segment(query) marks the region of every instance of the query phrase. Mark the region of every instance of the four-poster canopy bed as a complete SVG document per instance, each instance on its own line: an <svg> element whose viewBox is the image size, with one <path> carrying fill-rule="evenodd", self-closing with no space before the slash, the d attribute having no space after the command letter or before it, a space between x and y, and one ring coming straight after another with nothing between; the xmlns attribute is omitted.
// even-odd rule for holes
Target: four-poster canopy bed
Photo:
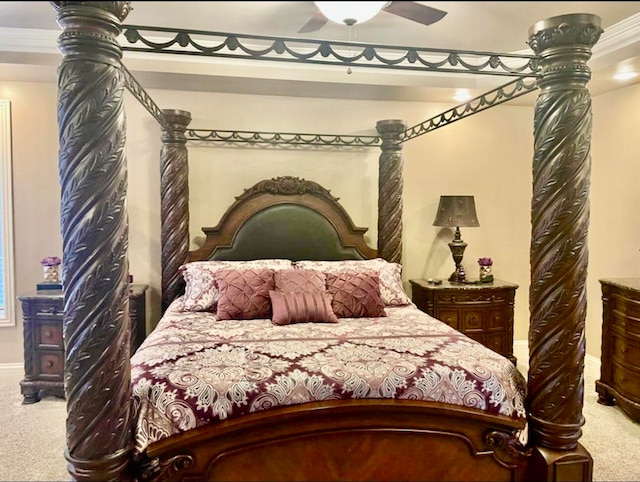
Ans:
<svg viewBox="0 0 640 482"><path fill-rule="evenodd" d="M518 78L511 92L501 87L493 102L484 96L410 129L398 120L377 121L378 138L293 136L252 133L250 139L277 143L380 146L379 171L378 246L372 250L335 197L314 182L286 176L264 181L241 193L215 228L205 228L207 238L201 249L189 251L187 141L193 139L225 140L225 133L188 131L189 112L159 109L120 62L123 47L117 42L130 2L54 2L61 28L58 108L64 269L67 424L67 458L71 475L77 480L166 479L248 479L590 480L592 459L579 442L582 424L585 297L591 117L588 58L601 33L599 17L578 13L540 21L529 32L529 44L536 55L524 59L526 66L511 70L497 53L479 68L461 61L472 52L448 52L448 65L423 61L420 49L408 49L409 66L385 67L442 70L462 67L483 75L496 68ZM535 107L532 214L529 364L526 396L516 368L503 358L415 309L397 284L402 251L402 144L410 139L531 90L527 78L540 90ZM129 358L128 288L124 90L126 86L162 125L161 182L163 318L133 358ZM338 374L366 364L368 354L352 364L335 365L331 376L311 362L337 352L345 359L365 351L381 366L389 361L381 353L392 354L398 362L383 379L358 379L363 395L344 384L339 397ZM326 323L297 323L275 322L279 299L314 299ZM421 388L436 371L458 374L473 393L471 401L448 385L430 399ZM277 279L301 274L323 279L316 292L279 290ZM164 51L165 46L142 40L141 27L127 27L126 40L146 44L129 50ZM229 300L238 285L246 296L251 285L253 318ZM217 367L218 379L226 379L226 398L210 386L211 370L195 380L204 366ZM354 286L367 292L364 312L355 312ZM386 64L374 46L366 46L364 58ZM170 29L183 47L191 42L188 32ZM191 278L202 265L213 284ZM230 33L225 46L237 50L241 38ZM251 413L219 415L233 405ZM332 49L327 42L316 42L323 57ZM314 344L292 348L290 337ZM286 40L271 39L280 55ZM208 48L201 54L219 56L221 49ZM274 306L257 305L258 294ZM248 57L277 60L251 51ZM223 351L226 365L213 359ZM296 390L283 396L289 382ZM277 367L295 365L293 373ZM229 362L241 351L240 363ZM227 141L244 137L236 132ZM292 60L309 62L307 55ZM285 378L269 378L265 371Z"/></svg>

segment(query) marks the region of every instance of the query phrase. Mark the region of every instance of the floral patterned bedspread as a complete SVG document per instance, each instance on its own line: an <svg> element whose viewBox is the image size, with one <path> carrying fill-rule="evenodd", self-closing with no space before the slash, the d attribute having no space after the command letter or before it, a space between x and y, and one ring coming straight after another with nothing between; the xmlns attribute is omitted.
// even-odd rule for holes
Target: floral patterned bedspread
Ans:
<svg viewBox="0 0 640 482"><path fill-rule="evenodd" d="M274 407L322 400L360 398L386 398L430 400L476 408L516 418L526 418L524 406L526 382L510 361L419 310L413 305L385 308L388 317L372 318L342 318L338 324L305 323L282 326L274 326L270 320L241 320L217 321L211 312L181 312L182 301L180 297L173 302L159 323L132 358L132 388L137 415L136 449L141 452L151 443L171 435L220 420Z"/></svg>

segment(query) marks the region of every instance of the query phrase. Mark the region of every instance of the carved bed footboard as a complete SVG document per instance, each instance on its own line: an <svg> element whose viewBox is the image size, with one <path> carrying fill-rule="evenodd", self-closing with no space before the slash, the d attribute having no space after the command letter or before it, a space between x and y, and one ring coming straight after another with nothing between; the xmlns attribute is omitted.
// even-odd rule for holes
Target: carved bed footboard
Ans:
<svg viewBox="0 0 640 482"><path fill-rule="evenodd" d="M346 402L321 402L303 407L296 406L274 409L223 422L213 427L204 427L152 444L141 461L141 478L148 480L388 480L481 480L506 481L519 480L528 455L516 439L524 424L515 420L439 403L381 400L355 400Z"/></svg>

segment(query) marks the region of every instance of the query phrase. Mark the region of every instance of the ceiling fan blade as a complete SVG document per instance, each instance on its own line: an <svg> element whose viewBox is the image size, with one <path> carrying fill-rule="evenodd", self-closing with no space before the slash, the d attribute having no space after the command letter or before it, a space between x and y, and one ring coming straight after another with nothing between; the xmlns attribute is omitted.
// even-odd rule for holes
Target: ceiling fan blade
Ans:
<svg viewBox="0 0 640 482"><path fill-rule="evenodd" d="M392 1L381 10L424 25L430 25L440 20L447 15L447 12L411 1Z"/></svg>
<svg viewBox="0 0 640 482"><path fill-rule="evenodd" d="M318 9L312 17L297 33L307 33L316 31L320 29L328 23L328 19L324 16L320 10Z"/></svg>

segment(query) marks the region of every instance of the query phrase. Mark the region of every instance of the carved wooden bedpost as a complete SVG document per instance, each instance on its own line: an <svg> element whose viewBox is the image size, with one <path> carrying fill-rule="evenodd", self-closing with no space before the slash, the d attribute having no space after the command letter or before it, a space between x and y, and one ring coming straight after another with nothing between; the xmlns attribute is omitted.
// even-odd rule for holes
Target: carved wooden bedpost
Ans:
<svg viewBox="0 0 640 482"><path fill-rule="evenodd" d="M162 135L161 166L161 213L162 225L161 229L162 249L162 311L164 312L173 299L179 295L183 288L183 280L178 270L179 266L187 261L189 249L189 198L188 175L188 154L186 143L185 131L191 120L191 114L185 111L164 109L163 113L174 129L170 132L163 128Z"/></svg>
<svg viewBox="0 0 640 482"><path fill-rule="evenodd" d="M379 159L378 223L378 256L390 262L401 263L402 253L403 174L402 141L401 135L406 129L406 124L400 120L382 120L377 122L376 128L382 140L381 148L382 152Z"/></svg>
<svg viewBox="0 0 640 482"><path fill-rule="evenodd" d="M128 305L128 223L126 207L127 173L125 158L125 115L123 103L124 83L120 67L121 50L116 40L121 30L121 23L130 10L130 2L52 2L57 11L57 21L63 30L58 42L63 58L58 71L59 172L61 187L61 228L63 240L63 277L65 297L64 338L66 350L65 389L67 400L67 447L65 453L70 473L75 480L121 480L132 452L130 376Z"/></svg>
<svg viewBox="0 0 640 482"><path fill-rule="evenodd" d="M586 63L591 56L591 48L597 41L602 31L599 17L588 14L574 14L555 17L537 23L530 30L529 46L540 56L541 78L537 81L540 91L535 110L533 176L530 307L529 347L530 351L528 409L530 413L530 440L538 449L533 458L536 470L532 475L535 480L592 480L592 459L578 442L584 420L582 413L584 390L583 378L585 347L586 283L588 258L587 235L589 220L590 146L592 124L591 97L586 85L592 75Z"/></svg>

